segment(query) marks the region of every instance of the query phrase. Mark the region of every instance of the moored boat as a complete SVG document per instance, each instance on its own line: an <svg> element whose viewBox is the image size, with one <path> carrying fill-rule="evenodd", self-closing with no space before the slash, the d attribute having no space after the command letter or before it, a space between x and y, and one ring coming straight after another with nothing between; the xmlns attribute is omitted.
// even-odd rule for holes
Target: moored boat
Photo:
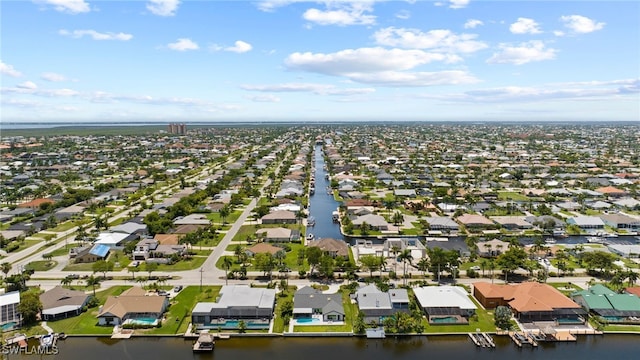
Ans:
<svg viewBox="0 0 640 360"><path fill-rule="evenodd" d="M193 346L193 352L204 352L213 351L215 344L214 338L213 334L207 333L201 333L196 341Z"/></svg>

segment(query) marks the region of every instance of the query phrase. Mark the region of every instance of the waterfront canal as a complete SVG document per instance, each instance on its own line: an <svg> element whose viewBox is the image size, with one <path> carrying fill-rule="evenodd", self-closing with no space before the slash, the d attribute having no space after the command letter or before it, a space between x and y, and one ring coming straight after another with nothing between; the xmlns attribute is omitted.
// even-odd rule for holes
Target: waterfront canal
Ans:
<svg viewBox="0 0 640 360"><path fill-rule="evenodd" d="M496 349L477 349L465 335L414 336L396 338L376 339L333 337L313 337L297 338L275 337L247 337L218 340L213 353L201 354L192 354L191 341L180 338L163 338L147 337L122 340L112 340L108 338L72 337L60 342L57 355L42 357L53 359L78 360L90 358L94 360L131 359L139 360L164 359L244 359L311 360L344 359L356 360L387 359L401 360L408 359L460 359L491 360L496 359L595 360L606 358L629 359L637 358L639 335L626 335L610 334L602 336L597 335L579 336L577 343L543 343L536 348L519 348L506 336L496 337ZM20 356L10 355L10 358L28 358L29 356Z"/></svg>
<svg viewBox="0 0 640 360"><path fill-rule="evenodd" d="M307 234L312 233L315 237L315 239L328 238L343 240L343 236L340 232L339 225L333 222L332 213L340 206L339 202L335 201L332 194L327 194L327 189L330 185L330 181L325 177L328 173L324 168L325 162L321 145L315 145L314 157L315 179L315 193L309 197L309 216L315 218L315 226L307 228Z"/></svg>

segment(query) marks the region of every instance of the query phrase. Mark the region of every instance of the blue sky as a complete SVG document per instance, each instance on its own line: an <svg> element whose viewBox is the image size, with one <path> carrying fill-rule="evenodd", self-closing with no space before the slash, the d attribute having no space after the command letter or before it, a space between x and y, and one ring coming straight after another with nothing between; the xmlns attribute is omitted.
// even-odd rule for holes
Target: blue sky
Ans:
<svg viewBox="0 0 640 360"><path fill-rule="evenodd" d="M2 41L0 45L1 99L0 121L76 121L97 122L120 121L325 120L527 120L531 121L600 120L640 121L640 1L487 1L475 0L409 1L307 1L285 0L228 1L151 0L147 1L26 0L0 2Z"/></svg>

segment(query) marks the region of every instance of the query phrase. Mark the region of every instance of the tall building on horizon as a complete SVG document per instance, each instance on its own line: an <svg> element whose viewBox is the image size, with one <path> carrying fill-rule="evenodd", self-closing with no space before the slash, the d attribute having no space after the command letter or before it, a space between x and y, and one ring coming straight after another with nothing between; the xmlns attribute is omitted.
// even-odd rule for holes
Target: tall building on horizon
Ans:
<svg viewBox="0 0 640 360"><path fill-rule="evenodd" d="M186 124L184 123L169 123L167 129L168 133L172 134L185 135L186 133Z"/></svg>

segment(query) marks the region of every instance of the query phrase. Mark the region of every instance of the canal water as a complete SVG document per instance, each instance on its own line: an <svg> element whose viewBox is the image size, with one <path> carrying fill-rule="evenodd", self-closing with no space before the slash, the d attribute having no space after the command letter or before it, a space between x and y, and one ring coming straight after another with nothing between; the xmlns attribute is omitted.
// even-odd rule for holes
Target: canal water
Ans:
<svg viewBox="0 0 640 360"><path fill-rule="evenodd" d="M327 189L330 185L330 181L325 177L328 173L324 168L325 162L321 145L316 145L314 153L315 179L315 193L309 197L309 215L315 219L315 226L307 228L307 234L312 233L316 239L327 238L332 238L340 240L344 240L339 228L338 224L333 222L332 213L340 206L339 202L335 201L332 194L327 194Z"/></svg>
<svg viewBox="0 0 640 360"><path fill-rule="evenodd" d="M267 337L253 338L232 338L228 340L218 340L213 353L193 354L191 348L191 341L180 338L135 338L123 340L113 340L106 338L75 338L71 337L59 342L57 355L43 356L43 358L71 360L112 360L203 359L243 359L312 360L342 359L357 360L386 359L445 359L484 360L505 359L586 360L617 359L624 360L637 358L640 341L640 335L609 335L601 336L580 336L577 342L569 343L545 343L535 348L519 348L506 337L496 337L496 349L483 349L475 347L466 336L416 336L381 339L308 337L302 338ZM20 357L10 355L10 358L27 358L24 355Z"/></svg>

